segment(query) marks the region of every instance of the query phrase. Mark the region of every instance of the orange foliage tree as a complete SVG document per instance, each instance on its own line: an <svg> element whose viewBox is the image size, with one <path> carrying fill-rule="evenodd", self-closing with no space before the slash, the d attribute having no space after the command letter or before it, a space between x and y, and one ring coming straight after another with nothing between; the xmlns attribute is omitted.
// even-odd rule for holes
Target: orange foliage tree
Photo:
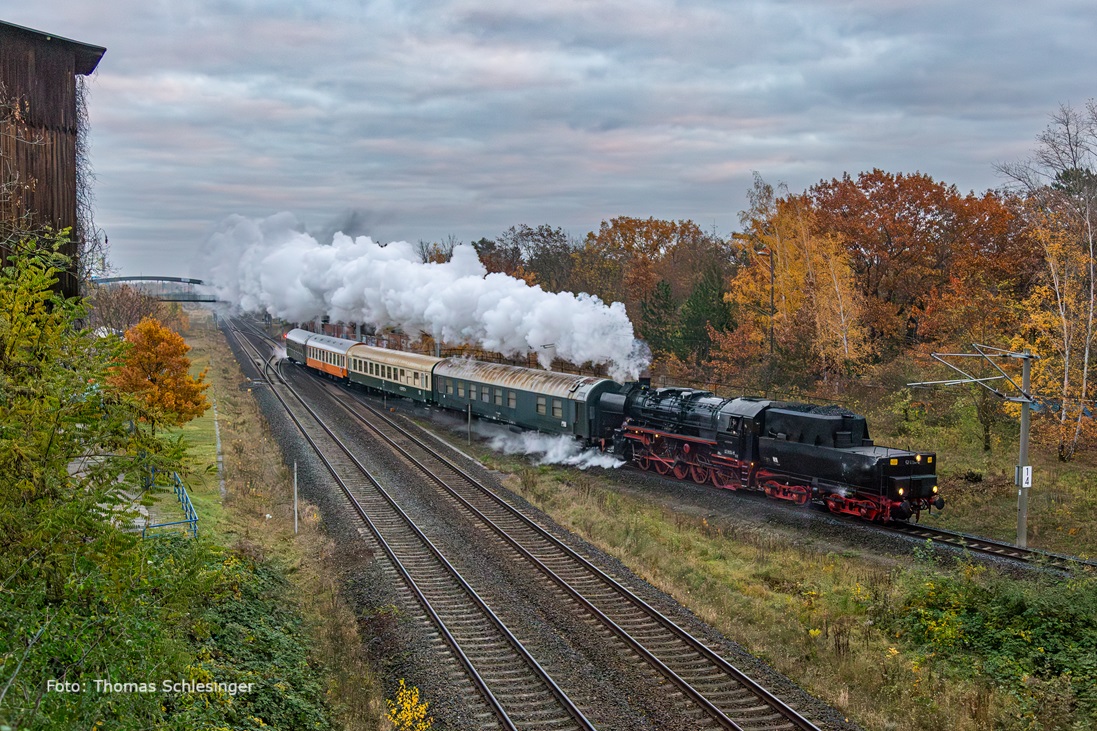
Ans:
<svg viewBox="0 0 1097 731"><path fill-rule="evenodd" d="M209 406L204 392L210 384L204 383L206 369L194 378L189 372L192 362L185 356L190 349L181 336L151 318L145 318L125 332L127 346L122 362L112 371L110 383L123 392L132 394L147 403L156 424L179 426L204 413Z"/></svg>
<svg viewBox="0 0 1097 731"><path fill-rule="evenodd" d="M887 173L877 169L853 179L850 175L814 186L810 191L819 230L839 235L847 242L852 265L865 298L865 319L881 354L893 355L920 338L924 309L933 293L947 282L955 251L966 244L963 209L964 199L953 186L947 186L919 173L908 175Z"/></svg>

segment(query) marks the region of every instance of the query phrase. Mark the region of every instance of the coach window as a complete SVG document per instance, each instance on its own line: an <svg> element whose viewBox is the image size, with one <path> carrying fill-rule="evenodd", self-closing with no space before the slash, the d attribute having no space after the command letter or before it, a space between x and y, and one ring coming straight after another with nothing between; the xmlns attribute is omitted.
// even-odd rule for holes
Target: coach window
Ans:
<svg viewBox="0 0 1097 731"><path fill-rule="evenodd" d="M536 403L536 412L543 415L547 413L546 410L546 397L542 396L538 396Z"/></svg>
<svg viewBox="0 0 1097 731"><path fill-rule="evenodd" d="M450 395L454 394L454 387L452 379L446 379L445 381L446 389L446 393Z"/></svg>
<svg viewBox="0 0 1097 731"><path fill-rule="evenodd" d="M414 372L413 375L413 382L415 386L419 386L420 375L418 372Z"/></svg>
<svg viewBox="0 0 1097 731"><path fill-rule="evenodd" d="M507 395L508 403L507 402L508 408L512 409L516 408L516 393L512 391L508 391Z"/></svg>
<svg viewBox="0 0 1097 731"><path fill-rule="evenodd" d="M470 401L475 401L477 398L477 386L473 384L469 384L469 397Z"/></svg>
<svg viewBox="0 0 1097 731"><path fill-rule="evenodd" d="M503 393L502 389L495 389L494 395L495 399L494 398L495 405L502 405L503 401Z"/></svg>
<svg viewBox="0 0 1097 731"><path fill-rule="evenodd" d="M482 390L482 401L486 402L490 402L491 399L490 390L487 386L484 386Z"/></svg>
<svg viewBox="0 0 1097 731"><path fill-rule="evenodd" d="M552 415L556 418L562 418L562 402L558 399L554 399L552 405Z"/></svg>
<svg viewBox="0 0 1097 731"><path fill-rule="evenodd" d="M457 395L463 398L465 395L465 384L459 381L457 385L457 389L458 391Z"/></svg>
<svg viewBox="0 0 1097 731"><path fill-rule="evenodd" d="M402 382L406 382L406 378L405 369L400 369L399 372L399 381Z"/></svg>

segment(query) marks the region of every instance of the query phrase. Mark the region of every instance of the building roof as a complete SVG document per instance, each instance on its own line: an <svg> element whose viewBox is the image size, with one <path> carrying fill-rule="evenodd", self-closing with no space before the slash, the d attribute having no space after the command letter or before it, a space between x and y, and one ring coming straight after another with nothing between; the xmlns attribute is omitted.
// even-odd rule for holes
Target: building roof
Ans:
<svg viewBox="0 0 1097 731"><path fill-rule="evenodd" d="M12 33L33 38L43 42L57 43L63 46L68 46L74 54L75 64L75 73L79 75L89 75L94 71L106 50L106 48L73 40L49 33L28 28L0 20L0 34L7 33Z"/></svg>

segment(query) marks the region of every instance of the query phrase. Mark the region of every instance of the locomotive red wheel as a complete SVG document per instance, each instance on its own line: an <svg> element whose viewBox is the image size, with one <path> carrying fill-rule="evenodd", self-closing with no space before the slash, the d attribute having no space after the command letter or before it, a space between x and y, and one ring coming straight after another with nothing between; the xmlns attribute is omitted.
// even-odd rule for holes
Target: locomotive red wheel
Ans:
<svg viewBox="0 0 1097 731"><path fill-rule="evenodd" d="M673 473L674 477L681 480L686 478L690 471L691 467L688 463L682 462L676 462L673 467Z"/></svg>
<svg viewBox="0 0 1097 731"><path fill-rule="evenodd" d="M651 469L652 464L650 458L646 456L640 456L636 458L636 464L642 469L646 471Z"/></svg>
<svg viewBox="0 0 1097 731"><path fill-rule="evenodd" d="M690 476L695 483L702 484L710 480L711 471L706 467L698 465L690 465Z"/></svg>
<svg viewBox="0 0 1097 731"><path fill-rule="evenodd" d="M660 460L652 460L652 462L656 472L661 475L667 475L671 470L671 465L664 461Z"/></svg>
<svg viewBox="0 0 1097 731"><path fill-rule="evenodd" d="M859 507L858 511L861 517L869 521L875 520L878 512L875 506L871 506L868 504L862 503Z"/></svg>

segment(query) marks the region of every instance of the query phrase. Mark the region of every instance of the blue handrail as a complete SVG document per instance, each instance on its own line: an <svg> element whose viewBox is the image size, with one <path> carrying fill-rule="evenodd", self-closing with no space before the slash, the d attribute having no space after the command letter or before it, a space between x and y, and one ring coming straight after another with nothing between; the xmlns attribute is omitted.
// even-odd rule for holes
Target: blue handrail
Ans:
<svg viewBox="0 0 1097 731"><path fill-rule="evenodd" d="M180 525L189 525L192 537L197 538L198 532L198 514L178 473L172 472L173 491L180 502L186 520L149 525L142 528L142 538L146 537L151 529Z"/></svg>

